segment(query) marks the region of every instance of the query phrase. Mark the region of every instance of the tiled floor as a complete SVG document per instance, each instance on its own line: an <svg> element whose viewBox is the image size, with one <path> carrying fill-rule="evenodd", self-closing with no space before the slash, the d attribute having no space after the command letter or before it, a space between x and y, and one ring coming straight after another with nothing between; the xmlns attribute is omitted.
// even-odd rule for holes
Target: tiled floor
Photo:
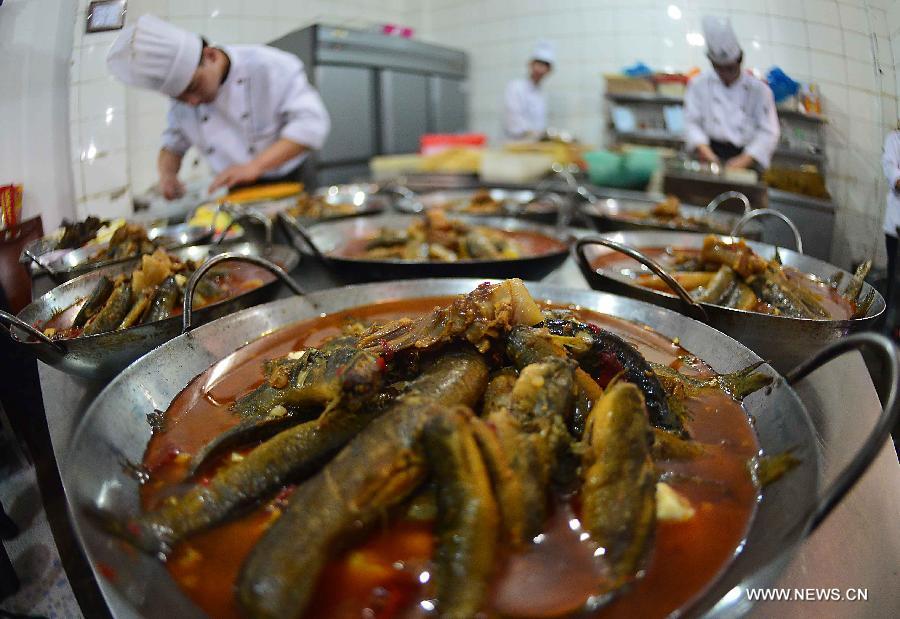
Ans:
<svg viewBox="0 0 900 619"><path fill-rule="evenodd" d="M0 501L8 514L20 528L20 535L3 543L21 583L21 589L12 596L0 601L0 617L4 617L6 613L43 617L50 619L80 619L82 615L62 566L38 490L34 468L26 467L0 477Z"/></svg>

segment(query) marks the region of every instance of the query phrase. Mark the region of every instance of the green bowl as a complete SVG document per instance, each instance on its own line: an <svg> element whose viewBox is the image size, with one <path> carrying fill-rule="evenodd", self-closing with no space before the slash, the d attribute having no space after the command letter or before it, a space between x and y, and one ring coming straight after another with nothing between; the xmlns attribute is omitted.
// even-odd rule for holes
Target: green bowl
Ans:
<svg viewBox="0 0 900 619"><path fill-rule="evenodd" d="M623 157L622 166L622 180L629 187L642 187L646 186L652 175L660 167L660 157L658 152L654 149L636 148L628 151Z"/></svg>
<svg viewBox="0 0 900 619"><path fill-rule="evenodd" d="M587 152L582 155L587 167L588 176L591 182L596 185L618 187L622 181L623 173L623 157L618 154L603 150Z"/></svg>

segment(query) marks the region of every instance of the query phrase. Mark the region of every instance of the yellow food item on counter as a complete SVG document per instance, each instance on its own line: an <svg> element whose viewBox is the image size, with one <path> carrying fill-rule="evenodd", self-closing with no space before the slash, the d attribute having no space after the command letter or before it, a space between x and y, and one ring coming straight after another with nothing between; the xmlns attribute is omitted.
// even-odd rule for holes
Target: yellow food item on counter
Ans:
<svg viewBox="0 0 900 619"><path fill-rule="evenodd" d="M231 192L226 196L220 199L219 202L244 203L280 199L298 195L303 191L304 187L302 183L277 183L259 185L237 189Z"/></svg>
<svg viewBox="0 0 900 619"><path fill-rule="evenodd" d="M424 156L422 162L422 170L432 172L459 173L476 173L479 169L481 163L482 149L468 148L449 148L438 153Z"/></svg>
<svg viewBox="0 0 900 619"><path fill-rule="evenodd" d="M188 222L190 226L205 227L212 225L214 214L216 216L214 229L217 234L222 232L231 222L232 218L228 213L220 212L216 215L217 204L206 204L197 208ZM239 235L242 231L241 226L236 226L231 230Z"/></svg>

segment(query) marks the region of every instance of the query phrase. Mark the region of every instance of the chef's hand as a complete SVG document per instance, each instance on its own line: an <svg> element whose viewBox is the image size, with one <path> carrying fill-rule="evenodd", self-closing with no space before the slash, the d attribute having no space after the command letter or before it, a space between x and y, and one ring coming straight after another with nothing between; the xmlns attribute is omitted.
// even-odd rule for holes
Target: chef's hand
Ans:
<svg viewBox="0 0 900 619"><path fill-rule="evenodd" d="M163 196L168 200L179 198L185 194L185 187L183 183L181 183L177 177L178 176L171 176L161 177L158 184L158 187Z"/></svg>
<svg viewBox="0 0 900 619"><path fill-rule="evenodd" d="M703 144L698 145L696 150L698 156L701 161L712 163L719 163L720 161L717 155L712 150L709 145Z"/></svg>
<svg viewBox="0 0 900 619"><path fill-rule="evenodd" d="M213 181L208 190L211 193L221 187L225 187L230 188L236 185L247 184L255 182L261 175L262 171L257 164L252 161L246 164L231 166L218 175Z"/></svg>
<svg viewBox="0 0 900 619"><path fill-rule="evenodd" d="M726 169L746 169L752 166L754 161L752 157L746 153L742 153L730 159L726 163Z"/></svg>

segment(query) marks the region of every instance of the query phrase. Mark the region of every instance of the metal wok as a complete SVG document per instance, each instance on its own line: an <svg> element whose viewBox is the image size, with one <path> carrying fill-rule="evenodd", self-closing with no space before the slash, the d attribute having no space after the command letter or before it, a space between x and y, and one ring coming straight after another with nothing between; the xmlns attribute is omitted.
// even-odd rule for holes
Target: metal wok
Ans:
<svg viewBox="0 0 900 619"><path fill-rule="evenodd" d="M92 260L93 256L108 245L108 242L94 245L88 245L70 251L45 264L37 258L23 252L23 259L33 261L40 271L47 273L54 281L61 283L86 272L111 265L123 263L134 259L134 256L116 259L98 260ZM150 239L164 239L161 246L167 249L183 247L205 242L212 238L213 232L212 228L185 224L152 228L148 229L147 234Z"/></svg>
<svg viewBox="0 0 900 619"><path fill-rule="evenodd" d="M184 595L158 560L138 552L105 532L91 515L99 510L125 517L139 511L139 481L122 463L140 463L152 431L145 414L166 407L193 378L246 343L262 336L278 338L278 328L328 312L370 304L381 298L393 300L469 292L483 280L446 279L383 283L354 286L281 300L234 314L169 341L127 368L91 403L70 444L71 459L63 469L66 494L78 538L88 557L107 602L123 616L168 617L203 617L201 611ZM764 452L776 455L790 449L801 463L777 482L762 489L748 533L728 566L694 599L674 614L695 616L710 612L719 617L742 616L749 603L741 588L771 585L795 547L824 519L864 471L886 439L897 414L898 369L895 349L884 337L864 333L836 344L769 388L747 397L744 403ZM858 347L872 347L880 354L887 369L881 381L884 410L868 439L833 484L823 489L818 478L821 465L815 430L805 407L791 386L834 356ZM759 360L753 352L713 328L660 307L608 294L564 289L535 283L528 286L535 298L577 304L585 308L645 323L666 336L681 338L679 343L720 372L735 371ZM774 370L764 365L762 370L775 376Z"/></svg>
<svg viewBox="0 0 900 619"><path fill-rule="evenodd" d="M649 213L660 200L650 196L598 197L593 201L589 201L582 206L582 212L599 232L609 232L623 230L633 230L637 231L656 230L729 233L742 215L750 211L748 198L738 192L725 192L714 199L705 208L683 204L679 205L679 211L682 216L703 220L710 225L693 225L686 223L668 222L657 218L639 219L638 215ZM730 201L739 202L742 206L741 214L735 214L718 210L721 205ZM759 238L761 234L761 227L752 225L746 234L752 238Z"/></svg>
<svg viewBox="0 0 900 619"><path fill-rule="evenodd" d="M473 225L481 225L512 232L526 232L539 236L547 246L546 251L513 259L495 260L460 260L455 262L419 261L392 259L351 258L338 253L351 241L371 238L382 228L404 230L418 217L410 215L386 215L374 217L348 219L332 222L323 222L304 228L294 220L282 219L295 244L302 251L312 254L344 280L352 282L423 277L483 277L488 278L519 277L525 279L540 279L564 262L568 254L569 238L550 227L527 223L511 218L466 217L454 215L454 219Z"/></svg>
<svg viewBox="0 0 900 619"><path fill-rule="evenodd" d="M112 377L129 363L160 344L178 335L181 331L181 317L175 316L159 321L126 329L62 340L52 340L32 326L42 324L61 311L89 295L103 274L111 277L132 271L137 265L139 258L102 268L75 278L53 289L27 306L16 317L0 311L0 323L5 323L12 338L43 362L64 372L91 378ZM275 279L258 288L199 309L195 313L198 319L206 321L221 317L240 309L272 299L280 283ZM262 257L289 271L299 262L299 253L289 246L279 245L268 246L256 243L241 243L225 247L229 252L247 257ZM202 260L226 250L217 246L208 245L184 248L170 252L183 259Z"/></svg>
<svg viewBox="0 0 900 619"><path fill-rule="evenodd" d="M591 287L646 301L690 315L731 336L757 353L779 371L785 372L820 348L849 334L871 329L878 323L885 310L885 300L869 283L863 283L861 298L874 292L875 298L864 317L850 320L817 320L793 318L735 309L707 303L698 303L652 259L640 253L642 249L668 247L700 249L706 235L701 233L649 232L618 232L580 239L575 245L574 254L580 268ZM611 269L596 269L597 261L617 251L627 254L664 279L672 289L681 288L677 295L641 287L629 278ZM852 275L830 264L794 251L777 248L783 263L827 281L839 273L843 274L844 281L849 282ZM773 257L777 247L747 240L748 246L767 260Z"/></svg>
<svg viewBox="0 0 900 619"><path fill-rule="evenodd" d="M346 205L352 207L352 212L344 214L311 219L300 218L301 221L317 221L376 214L385 211L390 205L394 198L382 192L381 186L371 183L352 183L320 187L312 193L312 197L321 197L327 205L342 206ZM236 209L253 209L273 219L281 215L290 216L285 212L297 204L298 195L286 198L272 199L234 203L227 203Z"/></svg>
<svg viewBox="0 0 900 619"><path fill-rule="evenodd" d="M417 214L435 208L442 208L451 213L470 216L486 217L518 217L543 223L554 223L565 198L555 193L541 192L525 189L486 188L486 190L492 199L501 204L496 212L474 213L464 210L476 194L485 190L443 190L417 194L410 192L404 192L401 198L396 201L395 208L402 213Z"/></svg>

